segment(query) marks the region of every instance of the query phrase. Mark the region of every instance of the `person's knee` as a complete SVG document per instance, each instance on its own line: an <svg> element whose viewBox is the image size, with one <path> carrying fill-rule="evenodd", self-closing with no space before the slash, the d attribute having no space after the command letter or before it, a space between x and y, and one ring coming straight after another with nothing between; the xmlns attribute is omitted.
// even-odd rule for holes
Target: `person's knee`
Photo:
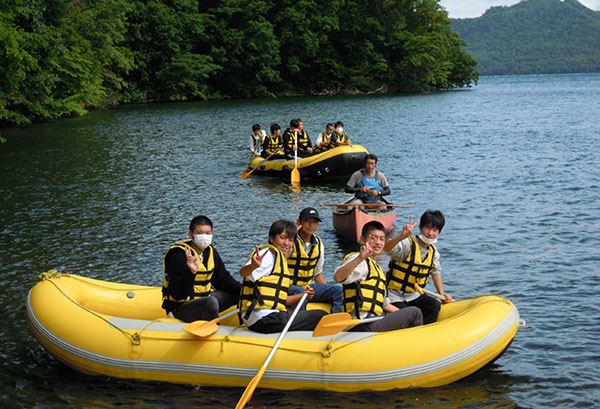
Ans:
<svg viewBox="0 0 600 409"><path fill-rule="evenodd" d="M423 325L423 315L420 309L416 307L409 307L404 310L409 310L410 312L410 318L409 327L411 327Z"/></svg>
<svg viewBox="0 0 600 409"><path fill-rule="evenodd" d="M304 290L302 287L294 285L290 285L288 288L287 292L289 295L293 295L302 293Z"/></svg>
<svg viewBox="0 0 600 409"><path fill-rule="evenodd" d="M200 315L200 319L210 320L219 317L219 302L217 298L210 296L208 297L204 297L198 307L199 310L198 313Z"/></svg>

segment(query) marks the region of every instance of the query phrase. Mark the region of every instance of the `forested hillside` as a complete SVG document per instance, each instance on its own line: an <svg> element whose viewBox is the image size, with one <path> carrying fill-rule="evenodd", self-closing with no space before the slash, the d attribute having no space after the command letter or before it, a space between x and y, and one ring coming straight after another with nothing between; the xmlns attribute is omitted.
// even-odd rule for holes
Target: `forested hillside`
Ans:
<svg viewBox="0 0 600 409"><path fill-rule="evenodd" d="M478 80L474 60L460 48L463 43L451 29L447 14L435 0L331 0L327 1L301 0L6 0L0 7L0 125L28 123L35 120L85 113L88 109L122 103L287 95L380 92L411 92L469 86Z"/></svg>
<svg viewBox="0 0 600 409"><path fill-rule="evenodd" d="M590 10L575 0L524 0L511 7L492 7L479 18L459 19L452 20L452 28L469 45L464 49L478 62L477 69L482 75L499 74L524 74L590 72L600 72L600 12Z"/></svg>

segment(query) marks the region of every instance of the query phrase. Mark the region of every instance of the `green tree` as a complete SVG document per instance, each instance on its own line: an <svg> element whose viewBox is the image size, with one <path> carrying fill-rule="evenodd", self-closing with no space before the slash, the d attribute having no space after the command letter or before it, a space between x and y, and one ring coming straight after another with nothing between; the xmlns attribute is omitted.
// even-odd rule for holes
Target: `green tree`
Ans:
<svg viewBox="0 0 600 409"><path fill-rule="evenodd" d="M27 74L35 69L38 61L29 52L36 40L34 35L26 31L17 25L16 20L26 17L29 12L27 8L14 6L11 10L0 10L0 122L19 124L29 123L29 118L19 110L18 106L24 102L21 95L21 89Z"/></svg>
<svg viewBox="0 0 600 409"><path fill-rule="evenodd" d="M159 0L150 0L146 1L135 1L127 15L128 23L127 37L124 44L133 54L134 68L126 77L128 87L124 90L122 100L126 102L138 101L183 100L190 98L206 99L211 97L213 92L210 88L208 79L221 68L209 54L202 52L201 43L207 41L205 28L210 22L212 16L198 12L198 2L194 0L173 0L168 2Z"/></svg>
<svg viewBox="0 0 600 409"><path fill-rule="evenodd" d="M225 95L242 97L263 96L273 96L273 90L282 82L278 68L280 61L280 44L274 33L273 24L266 19L272 14L273 2L261 0L221 0L203 10L212 16L207 25L207 37L210 41L210 53L216 62L223 69L214 75L212 82L213 86Z"/></svg>
<svg viewBox="0 0 600 409"><path fill-rule="evenodd" d="M379 18L385 30L385 51L389 72L388 78L390 91L416 92L432 89L443 89L458 86L468 85L473 81L477 81L478 75L474 70L475 63L460 47L460 40L451 33L451 26L447 14L435 0L375 0Z"/></svg>
<svg viewBox="0 0 600 409"><path fill-rule="evenodd" d="M111 93L112 88L120 86L120 78L114 72L115 68L125 70L129 68L126 50L115 46L121 39L124 31L123 18L127 4L126 0L107 0L102 2L61 0L48 1L36 0L26 1L14 0L6 4L6 11L2 11L2 43L5 74L1 92L6 99L2 104L1 118L13 123L27 123L31 120L61 117L67 115L87 113L86 106L100 106L115 101Z"/></svg>
<svg viewBox="0 0 600 409"><path fill-rule="evenodd" d="M130 102L356 92L410 92L466 86L477 80L474 60L462 50L464 43L450 28L449 19L436 0L255 0L70 0L6 0L0 11L0 124L20 124L35 120L87 113L87 108ZM532 48L530 54L545 58Z"/></svg>

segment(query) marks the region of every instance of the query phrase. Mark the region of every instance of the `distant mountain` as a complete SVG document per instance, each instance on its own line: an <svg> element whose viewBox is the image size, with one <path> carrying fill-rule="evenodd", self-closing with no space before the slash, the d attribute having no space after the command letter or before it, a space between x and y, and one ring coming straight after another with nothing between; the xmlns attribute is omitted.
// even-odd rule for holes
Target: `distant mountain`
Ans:
<svg viewBox="0 0 600 409"><path fill-rule="evenodd" d="M452 29L469 44L464 49L478 62L477 70L483 75L591 72L600 72L600 12L590 10L575 0L524 0L510 7L503 6L490 8L479 18L451 19Z"/></svg>

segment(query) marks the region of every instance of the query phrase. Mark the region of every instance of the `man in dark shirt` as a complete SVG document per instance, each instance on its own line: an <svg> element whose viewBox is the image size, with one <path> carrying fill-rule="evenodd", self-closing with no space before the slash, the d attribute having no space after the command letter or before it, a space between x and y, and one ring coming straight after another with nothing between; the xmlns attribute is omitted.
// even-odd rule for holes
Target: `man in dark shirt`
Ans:
<svg viewBox="0 0 600 409"><path fill-rule="evenodd" d="M227 270L217 250L211 245L212 239L212 222L207 216L196 216L190 223L188 234L191 240L178 242L169 248L165 254L163 261L165 276L162 289L163 299L162 308L166 310L167 315L188 322L199 320L210 320L218 317L219 312L224 310L237 303L241 288L241 284L233 278Z"/></svg>
<svg viewBox="0 0 600 409"><path fill-rule="evenodd" d="M304 157L311 156L313 152L313 148L312 143L307 133L303 128L303 122L299 119L292 119L290 122L290 127L286 129L283 135L283 144L284 152L288 158L294 158L294 150L296 150L296 138L298 139L297 144L297 151L298 157Z"/></svg>

